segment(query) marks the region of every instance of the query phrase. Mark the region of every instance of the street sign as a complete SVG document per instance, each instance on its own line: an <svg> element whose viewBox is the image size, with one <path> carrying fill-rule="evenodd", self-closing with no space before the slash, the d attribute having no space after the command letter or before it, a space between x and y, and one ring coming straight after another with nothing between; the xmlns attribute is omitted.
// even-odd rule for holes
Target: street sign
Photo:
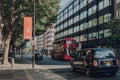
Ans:
<svg viewBox="0 0 120 80"><path fill-rule="evenodd" d="M24 17L24 39L27 40L32 40L32 17Z"/></svg>

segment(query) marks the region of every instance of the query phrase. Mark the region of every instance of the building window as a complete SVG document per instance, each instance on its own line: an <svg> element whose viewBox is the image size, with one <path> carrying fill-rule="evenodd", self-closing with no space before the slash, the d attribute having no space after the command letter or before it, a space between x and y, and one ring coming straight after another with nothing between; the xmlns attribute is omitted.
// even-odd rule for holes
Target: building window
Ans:
<svg viewBox="0 0 120 80"><path fill-rule="evenodd" d="M67 34L67 30L65 31L64 32L64 36L68 35Z"/></svg>
<svg viewBox="0 0 120 80"><path fill-rule="evenodd" d="M88 15L91 15L92 13L92 8L89 8L88 13Z"/></svg>
<svg viewBox="0 0 120 80"><path fill-rule="evenodd" d="M92 21L89 21L88 25L89 23L89 25L87 26L92 27Z"/></svg>
<svg viewBox="0 0 120 80"><path fill-rule="evenodd" d="M97 19L93 19L93 26L96 26L97 24Z"/></svg>
<svg viewBox="0 0 120 80"><path fill-rule="evenodd" d="M69 10L72 10L73 9L73 5L70 5L69 8Z"/></svg>
<svg viewBox="0 0 120 80"><path fill-rule="evenodd" d="M58 31L60 31L60 25L58 28Z"/></svg>
<svg viewBox="0 0 120 80"><path fill-rule="evenodd" d="M117 13L117 16L115 17L120 17L120 9L118 9L116 13Z"/></svg>
<svg viewBox="0 0 120 80"><path fill-rule="evenodd" d="M100 10L104 8L104 4L103 1L99 3L99 10Z"/></svg>
<svg viewBox="0 0 120 80"><path fill-rule="evenodd" d="M99 31L99 38L104 38L104 31L102 30L103 31Z"/></svg>
<svg viewBox="0 0 120 80"><path fill-rule="evenodd" d="M82 18L86 18L87 16L87 11L84 11L83 14L84 17Z"/></svg>
<svg viewBox="0 0 120 80"><path fill-rule="evenodd" d="M80 41L80 37L78 35L76 39L77 41L78 43Z"/></svg>
<svg viewBox="0 0 120 80"><path fill-rule="evenodd" d="M76 16L74 16L74 24L76 21Z"/></svg>
<svg viewBox="0 0 120 80"><path fill-rule="evenodd" d="M77 32L76 27L74 27L74 33Z"/></svg>
<svg viewBox="0 0 120 80"><path fill-rule="evenodd" d="M71 22L72 25L73 23L73 19L72 18L70 22Z"/></svg>
<svg viewBox="0 0 120 80"><path fill-rule="evenodd" d="M77 5L77 1L75 1L74 4L75 7Z"/></svg>
<svg viewBox="0 0 120 80"><path fill-rule="evenodd" d="M61 26L61 29L63 29L63 23Z"/></svg>
<svg viewBox="0 0 120 80"><path fill-rule="evenodd" d="M84 23L84 30L88 28L88 23Z"/></svg>
<svg viewBox="0 0 120 80"><path fill-rule="evenodd" d="M77 5L77 12L80 8L78 7L81 5Z"/></svg>
<svg viewBox="0 0 120 80"><path fill-rule="evenodd" d="M87 39L87 34L83 35L83 41L86 41Z"/></svg>
<svg viewBox="0 0 120 80"><path fill-rule="evenodd" d="M80 13L80 20L81 20L87 17L87 11L83 11L85 12Z"/></svg>
<svg viewBox="0 0 120 80"><path fill-rule="evenodd" d="M77 7L74 7L74 13L77 12Z"/></svg>
<svg viewBox="0 0 120 80"><path fill-rule="evenodd" d="M70 33L70 28L68 31L68 36Z"/></svg>
<svg viewBox="0 0 120 80"><path fill-rule="evenodd" d="M92 11L92 13L96 13L97 9L97 6L95 6L97 5L93 6Z"/></svg>
<svg viewBox="0 0 120 80"><path fill-rule="evenodd" d="M90 39L88 40L93 40L98 38L98 36L97 32L93 32L95 33L90 33L88 37Z"/></svg>
<svg viewBox="0 0 120 80"><path fill-rule="evenodd" d="M73 32L73 28L70 29L70 34L74 33Z"/></svg>
<svg viewBox="0 0 120 80"><path fill-rule="evenodd" d="M84 19L83 18L83 13L81 13L80 16L80 20Z"/></svg>
<svg viewBox="0 0 120 80"><path fill-rule="evenodd" d="M109 29L105 29L107 30L104 30L104 37L108 37L112 34L111 33Z"/></svg>
<svg viewBox="0 0 120 80"><path fill-rule="evenodd" d="M104 8L110 5L110 1L108 0L104 0Z"/></svg>
<svg viewBox="0 0 120 80"><path fill-rule="evenodd" d="M88 14L89 15L96 13L97 9L97 6L96 5L94 6L90 8L89 7Z"/></svg>
<svg viewBox="0 0 120 80"><path fill-rule="evenodd" d="M83 30L84 25L82 23L80 26L80 31Z"/></svg>
<svg viewBox="0 0 120 80"><path fill-rule="evenodd" d="M111 14L108 14L104 15L104 22L106 22L110 21Z"/></svg>
<svg viewBox="0 0 120 80"><path fill-rule="evenodd" d="M67 13L65 14L64 15L64 19L68 18L67 17Z"/></svg>
<svg viewBox="0 0 120 80"><path fill-rule="evenodd" d="M98 38L98 34L99 33L95 32L93 34L93 39L97 39Z"/></svg>
<svg viewBox="0 0 120 80"><path fill-rule="evenodd" d="M78 22L80 19L78 14L76 19L77 19Z"/></svg>
<svg viewBox="0 0 120 80"><path fill-rule="evenodd" d="M88 3L90 3L94 0L88 0Z"/></svg>
<svg viewBox="0 0 120 80"><path fill-rule="evenodd" d="M87 0L84 0L83 2L85 7L87 4Z"/></svg>
<svg viewBox="0 0 120 80"><path fill-rule="evenodd" d="M71 15L73 14L73 9L70 11Z"/></svg>
<svg viewBox="0 0 120 80"><path fill-rule="evenodd" d="M73 33L73 28L71 28L70 30L69 28L68 35L69 35Z"/></svg>
<svg viewBox="0 0 120 80"><path fill-rule="evenodd" d="M69 25L71 25L71 21L70 23L71 20L69 18Z"/></svg>
<svg viewBox="0 0 120 80"><path fill-rule="evenodd" d="M92 40L92 34L91 32L88 36L88 39L91 40Z"/></svg>
<svg viewBox="0 0 120 80"><path fill-rule="evenodd" d="M77 33L79 30L79 26L77 26Z"/></svg>
<svg viewBox="0 0 120 80"><path fill-rule="evenodd" d="M78 43L80 38L79 37L79 36L75 36L77 37L73 37L75 38Z"/></svg>
<svg viewBox="0 0 120 80"><path fill-rule="evenodd" d="M99 19L99 24L102 24L103 22L103 16L100 16Z"/></svg>
<svg viewBox="0 0 120 80"><path fill-rule="evenodd" d="M80 37L80 41L86 41L87 39L87 34L82 35Z"/></svg>
<svg viewBox="0 0 120 80"><path fill-rule="evenodd" d="M79 31L79 26L75 26L77 27L74 27L74 33Z"/></svg>
<svg viewBox="0 0 120 80"><path fill-rule="evenodd" d="M82 8L87 5L87 0L81 0L80 3L80 8Z"/></svg>
<svg viewBox="0 0 120 80"><path fill-rule="evenodd" d="M64 23L64 28L68 27L67 26L67 22Z"/></svg>

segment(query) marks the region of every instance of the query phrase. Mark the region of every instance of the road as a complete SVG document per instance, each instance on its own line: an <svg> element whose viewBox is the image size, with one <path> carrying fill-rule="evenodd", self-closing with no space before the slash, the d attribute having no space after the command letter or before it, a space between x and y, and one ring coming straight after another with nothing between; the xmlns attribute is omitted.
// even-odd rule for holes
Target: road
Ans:
<svg viewBox="0 0 120 80"><path fill-rule="evenodd" d="M120 80L120 75L119 71L115 77L113 77L105 75L97 75L93 77L91 77L91 78L86 76L84 73L76 72L71 72L70 65L70 61L65 61L53 60L49 57L46 57L46 55L42 61L36 61L36 64L48 69L54 73L62 77L63 77L68 80Z"/></svg>

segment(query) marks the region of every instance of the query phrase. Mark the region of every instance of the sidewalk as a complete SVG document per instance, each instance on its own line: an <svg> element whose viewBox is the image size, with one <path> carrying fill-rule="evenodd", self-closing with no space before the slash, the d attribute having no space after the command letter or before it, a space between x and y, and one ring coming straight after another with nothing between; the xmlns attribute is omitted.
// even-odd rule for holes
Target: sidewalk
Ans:
<svg viewBox="0 0 120 80"><path fill-rule="evenodd" d="M7 65L0 65L0 80L67 80L62 77L58 75L57 75L49 70L46 70L48 69L42 67L39 65L35 65L35 69L32 69L32 62L29 60L25 58L16 57L15 62L14 68L11 68L11 64Z"/></svg>

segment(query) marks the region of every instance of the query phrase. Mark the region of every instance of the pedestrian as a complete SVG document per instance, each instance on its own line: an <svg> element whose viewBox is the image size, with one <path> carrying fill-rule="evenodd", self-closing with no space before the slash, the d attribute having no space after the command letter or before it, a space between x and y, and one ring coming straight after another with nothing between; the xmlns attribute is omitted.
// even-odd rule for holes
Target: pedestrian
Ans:
<svg viewBox="0 0 120 80"><path fill-rule="evenodd" d="M46 48L45 51L44 51L46 56L48 56L48 50Z"/></svg>
<svg viewBox="0 0 120 80"><path fill-rule="evenodd" d="M42 55L44 55L44 49L41 50Z"/></svg>

